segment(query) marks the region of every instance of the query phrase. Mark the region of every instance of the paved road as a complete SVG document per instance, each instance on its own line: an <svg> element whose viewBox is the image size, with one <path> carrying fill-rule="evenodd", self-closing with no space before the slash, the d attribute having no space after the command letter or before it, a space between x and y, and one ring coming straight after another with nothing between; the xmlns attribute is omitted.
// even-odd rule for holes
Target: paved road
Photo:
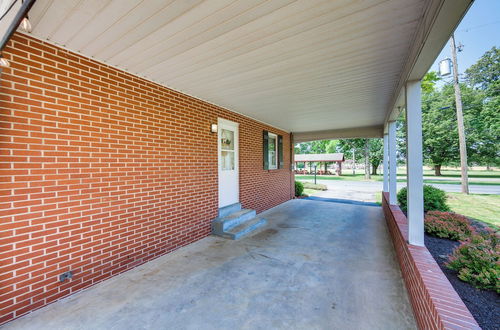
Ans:
<svg viewBox="0 0 500 330"><path fill-rule="evenodd" d="M348 199L369 202L375 201L374 194L379 193L383 188L383 183L378 181L349 181L327 180L317 180L318 183L326 185L328 187L328 191L324 191L314 196L331 198ZM478 194L500 194L500 186L496 185L470 185L469 188L471 193ZM444 190L448 192L460 192L460 185L454 184L430 184L436 187ZM406 186L406 183L398 183L398 190ZM306 181L313 182L313 180L303 180Z"/></svg>

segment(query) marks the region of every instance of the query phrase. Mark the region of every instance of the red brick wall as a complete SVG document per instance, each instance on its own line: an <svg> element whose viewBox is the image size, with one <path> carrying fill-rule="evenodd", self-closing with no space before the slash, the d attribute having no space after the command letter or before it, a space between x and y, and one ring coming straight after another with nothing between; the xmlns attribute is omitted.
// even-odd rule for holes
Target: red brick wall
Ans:
<svg viewBox="0 0 500 330"><path fill-rule="evenodd" d="M393 242L417 323L420 329L481 329L440 268L426 247L421 247L408 244L408 223L404 214L397 205L388 205L389 195L383 192L383 207L387 223Z"/></svg>
<svg viewBox="0 0 500 330"><path fill-rule="evenodd" d="M217 169L217 137L209 128L220 117L240 123L240 196L244 207L253 208L260 212L290 199L291 185L289 134L245 117L24 35L16 34L3 53L12 66L2 72L0 95L0 167L0 282L0 324L187 244L210 235L210 221L216 217L218 208ZM285 169L264 172L262 162L262 133L264 129L284 136L284 153ZM69 270L74 271L74 279L59 284L57 276Z"/></svg>

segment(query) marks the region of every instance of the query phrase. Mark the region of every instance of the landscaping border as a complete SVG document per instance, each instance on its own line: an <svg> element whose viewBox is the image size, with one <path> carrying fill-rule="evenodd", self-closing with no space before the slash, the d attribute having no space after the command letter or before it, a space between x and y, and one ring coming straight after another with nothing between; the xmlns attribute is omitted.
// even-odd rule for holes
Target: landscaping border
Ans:
<svg viewBox="0 0 500 330"><path fill-rule="evenodd" d="M398 205L388 205L389 195L385 191L382 195L382 205L390 234L392 239L413 310L415 318L420 329L481 329L440 268L426 247L415 246L408 244L408 220Z"/></svg>

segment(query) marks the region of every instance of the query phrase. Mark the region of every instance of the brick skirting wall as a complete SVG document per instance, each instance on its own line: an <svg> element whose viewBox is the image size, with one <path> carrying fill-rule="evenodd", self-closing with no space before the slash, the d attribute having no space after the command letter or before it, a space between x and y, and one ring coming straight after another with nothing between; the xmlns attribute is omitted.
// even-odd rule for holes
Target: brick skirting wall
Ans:
<svg viewBox="0 0 500 330"><path fill-rule="evenodd" d="M2 53L12 65L2 70L0 90L0 324L83 289L159 256L209 235L211 222L218 214L217 133L210 133L210 127L219 117L239 123L240 199L244 207L263 211L288 200L294 196L293 177L290 167L290 134L236 113L173 90L26 35L16 33ZM263 129L283 136L284 169L263 170ZM75 277L62 283L58 281L58 274L72 270Z"/></svg>
<svg viewBox="0 0 500 330"><path fill-rule="evenodd" d="M481 329L440 268L426 247L413 246L408 244L408 222L406 217L397 205L388 205L389 193L383 193L383 208L388 226L412 306L415 318L420 329Z"/></svg>

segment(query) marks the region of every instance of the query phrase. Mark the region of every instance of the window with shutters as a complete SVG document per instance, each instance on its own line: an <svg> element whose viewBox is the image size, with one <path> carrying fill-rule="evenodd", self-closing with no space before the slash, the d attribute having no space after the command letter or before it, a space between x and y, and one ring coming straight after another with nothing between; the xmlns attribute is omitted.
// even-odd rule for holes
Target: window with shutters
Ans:
<svg viewBox="0 0 500 330"><path fill-rule="evenodd" d="M269 165L269 169L276 169L278 168L277 163L278 165L277 154L278 156L277 147L277 139L278 141L277 135L276 135L272 133L268 133L269 138L268 139L268 151Z"/></svg>
<svg viewBox="0 0 500 330"><path fill-rule="evenodd" d="M263 139L263 164L265 170L271 170L281 168L283 168L283 136L279 135L265 131L264 130Z"/></svg>

